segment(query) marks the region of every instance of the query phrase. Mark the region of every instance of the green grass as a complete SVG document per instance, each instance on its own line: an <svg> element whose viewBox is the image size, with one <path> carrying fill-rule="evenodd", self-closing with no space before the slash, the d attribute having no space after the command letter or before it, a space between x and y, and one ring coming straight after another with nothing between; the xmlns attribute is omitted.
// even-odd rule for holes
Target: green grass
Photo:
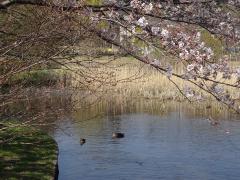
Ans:
<svg viewBox="0 0 240 180"><path fill-rule="evenodd" d="M57 159L57 154L58 150L56 142L49 136L44 133L28 127L24 127L13 124L8 123L8 124L5 123L0 125L0 175L1 179L54 179L56 165ZM4 128L7 127L5 130L1 130L1 128Z"/></svg>
<svg viewBox="0 0 240 180"><path fill-rule="evenodd" d="M24 87L24 88L31 87L55 87L60 85L64 83L64 77L68 76L67 75L67 72L63 70L59 69L45 69L41 70L38 70L26 71L13 75L8 81L1 84L0 88L0 92L3 93L9 93L12 87L20 85Z"/></svg>
<svg viewBox="0 0 240 180"><path fill-rule="evenodd" d="M33 70L35 71L23 72L18 74L14 76L13 76L11 80L13 84L19 83L23 84L25 86L29 86L33 85L36 86L40 86L55 85L59 79L60 78L58 74L53 70Z"/></svg>

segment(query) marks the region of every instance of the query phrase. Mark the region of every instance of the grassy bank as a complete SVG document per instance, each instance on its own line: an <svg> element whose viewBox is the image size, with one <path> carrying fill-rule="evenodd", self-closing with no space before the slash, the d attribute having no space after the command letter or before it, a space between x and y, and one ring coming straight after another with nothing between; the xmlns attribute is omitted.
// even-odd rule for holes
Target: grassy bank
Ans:
<svg viewBox="0 0 240 180"><path fill-rule="evenodd" d="M6 123L2 124L0 122L0 179L54 179L56 171L57 158L58 154L58 150L56 142L49 136L44 133L32 128L27 127L23 127L15 124Z"/></svg>

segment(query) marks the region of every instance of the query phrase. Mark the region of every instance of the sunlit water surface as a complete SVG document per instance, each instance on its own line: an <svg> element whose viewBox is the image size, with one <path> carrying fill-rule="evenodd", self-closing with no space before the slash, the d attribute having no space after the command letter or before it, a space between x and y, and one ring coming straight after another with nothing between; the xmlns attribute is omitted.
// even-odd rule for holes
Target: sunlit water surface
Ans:
<svg viewBox="0 0 240 180"><path fill-rule="evenodd" d="M214 180L240 180L240 122L237 116L233 117L219 117L220 125L216 126L211 125L205 116L193 115L191 112L183 111L183 108L175 108L164 113L149 113L145 111L134 110L126 113L107 113L102 116L91 118L86 118L92 115L90 111L81 112L70 118L66 117L58 121L58 126L50 131L58 143L59 147L59 180L106 180L110 179L117 180L143 180L158 179L181 180L185 179ZM112 133L117 131L125 133L125 138L119 139L112 139ZM81 138L86 138L86 143L81 146L79 142Z"/></svg>

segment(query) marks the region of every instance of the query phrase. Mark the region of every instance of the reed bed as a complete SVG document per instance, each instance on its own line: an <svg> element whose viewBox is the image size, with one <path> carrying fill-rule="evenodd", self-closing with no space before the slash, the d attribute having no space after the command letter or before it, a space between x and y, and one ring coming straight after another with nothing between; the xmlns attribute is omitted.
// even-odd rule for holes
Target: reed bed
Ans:
<svg viewBox="0 0 240 180"><path fill-rule="evenodd" d="M118 96L120 94L127 96L136 97L152 98L163 99L173 99L178 100L184 98L176 87L168 78L165 74L160 72L153 68L149 65L144 64L133 59L128 62L127 63L128 59L120 59L120 62L114 62L117 63L126 63L125 65L115 69L114 71L116 80L118 83L111 89L110 93L117 92ZM185 87L189 87L195 91L206 95L206 93L190 83L186 81L176 77L171 77L171 80L175 82L182 91ZM181 64L173 64L173 71L179 74L183 73L184 66ZM224 88L236 97L240 97L240 92L235 88L223 86ZM219 74L216 79L217 80L228 83L232 83L236 81L235 77L230 80L224 80L226 81L221 80L222 75ZM233 67L240 67L240 62L232 62L231 65Z"/></svg>
<svg viewBox="0 0 240 180"><path fill-rule="evenodd" d="M74 100L83 102L85 107L87 102L93 103L102 99L110 101L112 99L117 98L124 99L127 101L134 101L134 99L154 100L163 101L170 100L177 101L181 102L187 100L180 92L173 83L169 80L165 74L158 71L150 66L151 65L144 64L132 58L126 57L109 62L108 66L104 66L94 67L94 72L92 69L87 73L92 73L96 72L102 75L95 79L102 78L105 80L100 82L96 82L92 81L88 87L88 91L80 91L80 95L78 94L74 95ZM172 76L171 80L175 82L182 91L185 87L190 87L193 91L197 92L202 95L207 102L205 105L214 103L216 102L212 96L201 90L197 87L188 82L178 78ZM235 88L227 87L223 87L235 98L239 98L240 94L239 89ZM174 72L182 74L184 66L180 64L173 64ZM83 78L77 75L72 79L72 83L76 88L79 81L84 82ZM231 62L231 67L236 67L240 66L240 62ZM227 82L233 82L236 80L234 79L224 81ZM220 80L222 75L218 74L217 80ZM84 95L84 97L89 96L89 97L84 99L84 101L80 98ZM197 102L199 104L198 100L193 99L193 102ZM105 60L103 59L97 60L102 62Z"/></svg>

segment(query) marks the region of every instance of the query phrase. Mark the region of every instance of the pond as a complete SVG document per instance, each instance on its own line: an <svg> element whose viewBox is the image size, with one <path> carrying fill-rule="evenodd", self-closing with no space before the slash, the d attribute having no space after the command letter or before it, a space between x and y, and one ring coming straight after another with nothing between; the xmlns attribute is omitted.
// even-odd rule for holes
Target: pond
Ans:
<svg viewBox="0 0 240 180"><path fill-rule="evenodd" d="M228 113L220 114L212 110L200 111L188 104L187 106L182 103L173 102L169 104L161 102L143 100L128 106L123 107L110 104L106 109L101 103L89 109L82 110L73 114L72 116L62 118L57 123L57 127L51 128L50 132L55 138L59 146L59 180L77 180L81 179L88 180L94 180L119 179L123 180L134 179L138 180L163 179L175 179L224 180L240 180L240 117ZM207 119L209 114L220 121L219 125L213 126ZM123 132L126 136L121 139L112 139L112 132ZM86 138L86 143L80 146L80 138Z"/></svg>

